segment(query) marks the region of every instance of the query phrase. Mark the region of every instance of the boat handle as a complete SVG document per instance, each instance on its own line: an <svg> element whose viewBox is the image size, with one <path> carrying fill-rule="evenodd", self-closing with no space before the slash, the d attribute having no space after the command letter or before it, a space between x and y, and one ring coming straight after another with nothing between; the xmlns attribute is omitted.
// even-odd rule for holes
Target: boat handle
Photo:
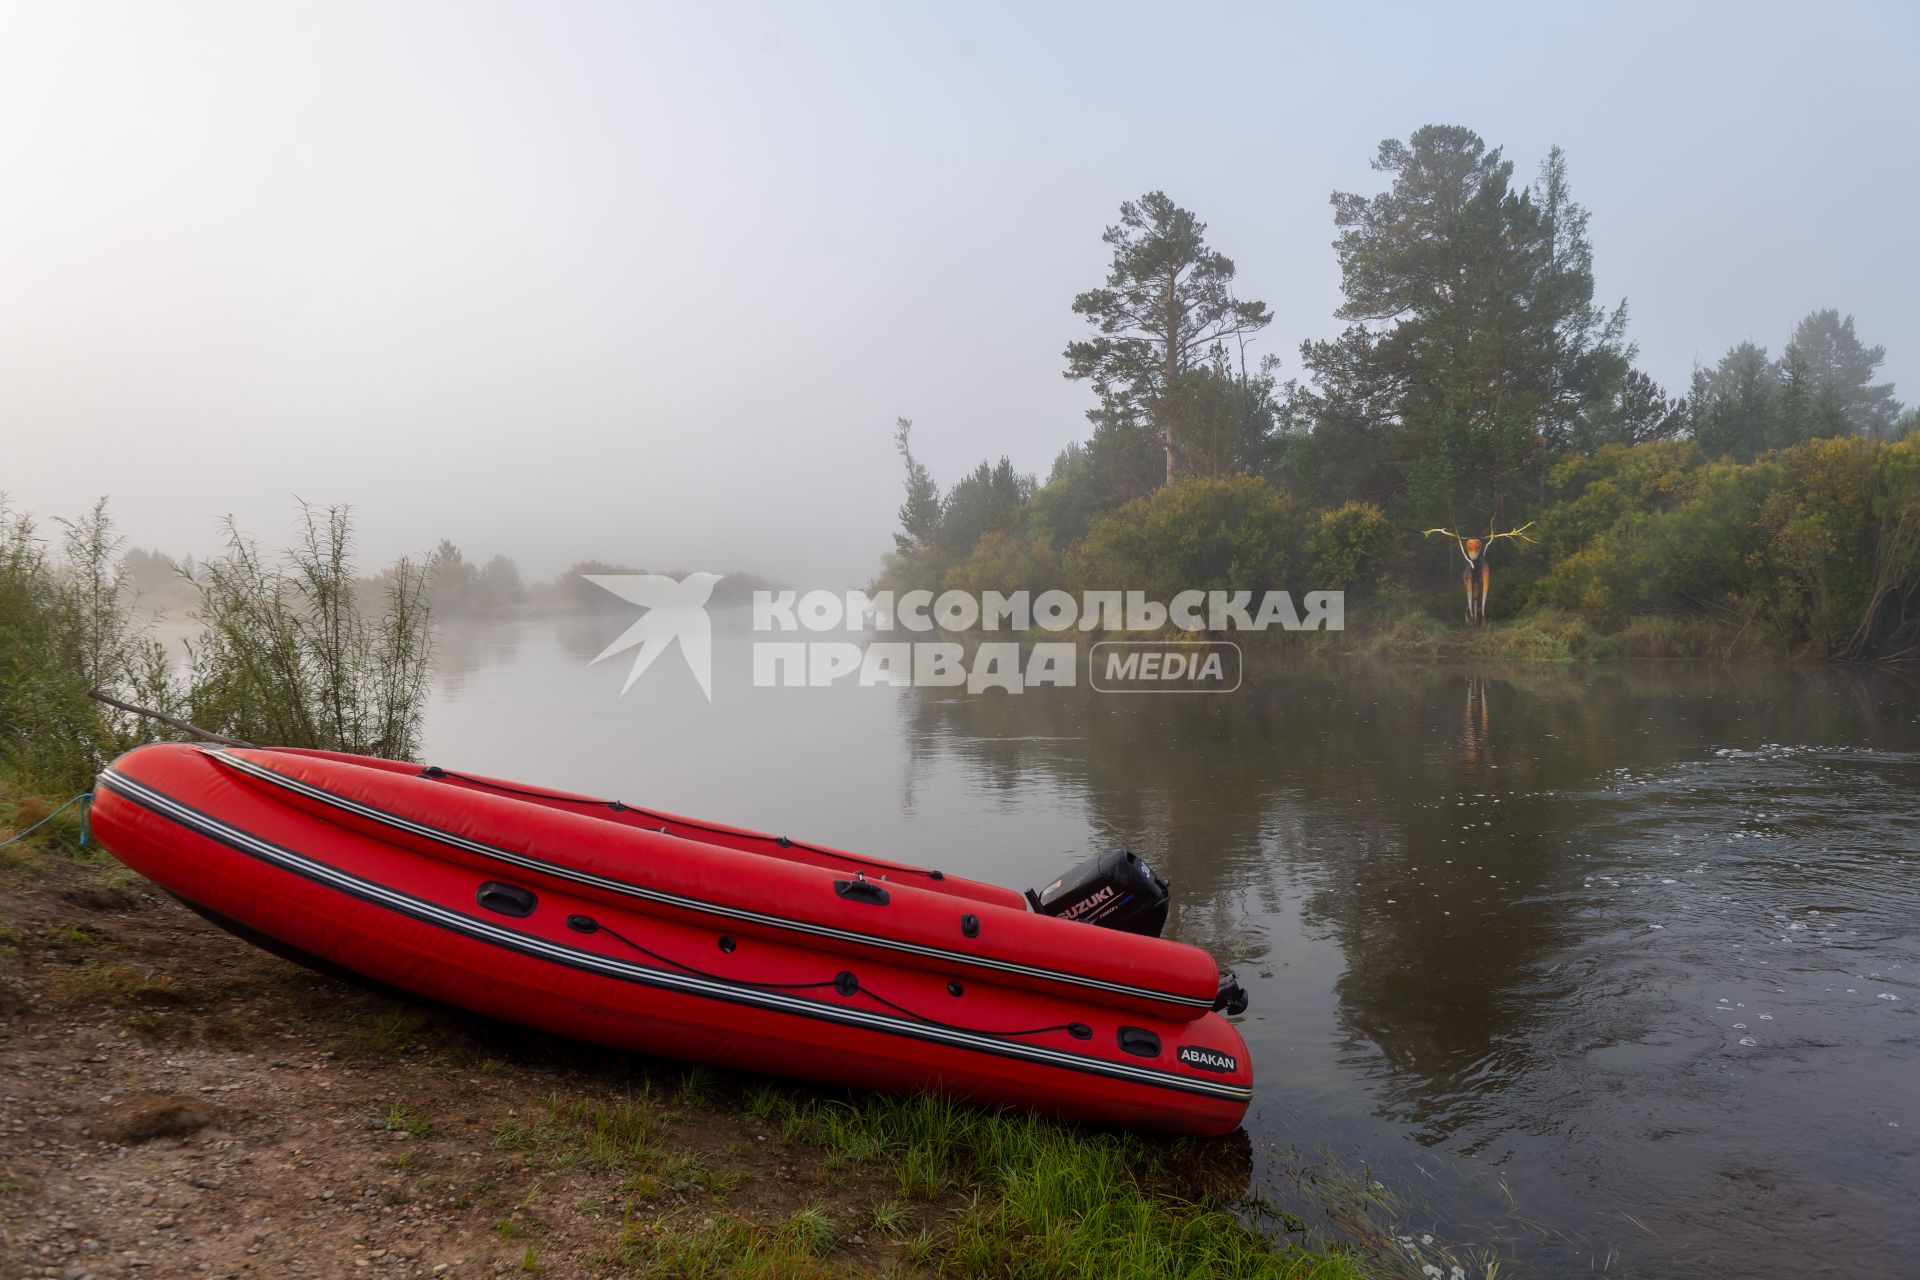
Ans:
<svg viewBox="0 0 1920 1280"><path fill-rule="evenodd" d="M488 881L481 885L476 894L478 904L492 911L515 918L524 918L532 914L537 905L537 899L532 892L518 886L496 881Z"/></svg>
<svg viewBox="0 0 1920 1280"><path fill-rule="evenodd" d="M890 898L887 890L877 883L864 879L836 880L834 884L836 894L845 899L876 905L888 905Z"/></svg>

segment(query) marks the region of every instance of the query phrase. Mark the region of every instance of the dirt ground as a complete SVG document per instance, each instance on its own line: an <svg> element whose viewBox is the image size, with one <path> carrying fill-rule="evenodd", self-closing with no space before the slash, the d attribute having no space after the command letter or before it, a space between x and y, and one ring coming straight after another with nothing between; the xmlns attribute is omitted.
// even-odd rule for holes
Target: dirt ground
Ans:
<svg viewBox="0 0 1920 1280"><path fill-rule="evenodd" d="M0 1277L461 1276L521 1272L562 1276L628 1269L655 1233L697 1229L723 1214L762 1224L818 1207L840 1226L822 1262L853 1273L899 1263L897 1242L858 1226L883 1191L860 1168L836 1168L818 1149L783 1142L776 1119L758 1119L740 1102L746 1081L545 1038L314 974L232 938L117 867L19 855L0 867ZM559 1113L600 1114L638 1100L658 1141L643 1173L543 1131Z"/></svg>

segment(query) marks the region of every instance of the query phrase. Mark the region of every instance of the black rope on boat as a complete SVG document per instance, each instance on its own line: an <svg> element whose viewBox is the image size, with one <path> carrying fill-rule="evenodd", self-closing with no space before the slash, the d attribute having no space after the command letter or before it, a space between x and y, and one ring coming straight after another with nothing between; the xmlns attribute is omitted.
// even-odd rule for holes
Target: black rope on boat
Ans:
<svg viewBox="0 0 1920 1280"><path fill-rule="evenodd" d="M1065 1031L1076 1040L1091 1039L1091 1028L1084 1023L1074 1022L1017 1030L982 1029L936 1019L907 1008L882 996L861 982L852 972L843 970L830 980L798 983L773 983L711 973L651 950L589 916L573 913L565 919L568 929L583 934L604 933L643 955L710 981L769 990L805 990L831 987L846 998L862 992L880 1004L916 1021L955 1032L994 1037L1019 1037Z"/></svg>
<svg viewBox="0 0 1920 1280"><path fill-rule="evenodd" d="M974 1028L947 1022L924 1015L889 1000L868 988L863 988L866 994L876 1001L912 1019L948 1030L995 1037L1010 1037L1035 1035L1059 1031L1065 1031L1075 1038L1084 1040L1091 1037L1091 1029L1084 1023L1073 1022L1020 1030L998 1030Z"/></svg>
<svg viewBox="0 0 1920 1280"><path fill-rule="evenodd" d="M934 881L946 879L942 871L866 859L840 851L809 845L786 837L734 830L683 818L674 818L617 800L602 800L516 787L503 783L450 771L437 766L425 766L420 775L432 779L453 779L494 790L535 799L576 803L605 807L616 813L629 812L715 834L770 842L781 848L796 848L858 865L877 868L888 873L922 875Z"/></svg>
<svg viewBox="0 0 1920 1280"><path fill-rule="evenodd" d="M576 914L567 916L566 924L570 930L585 934L604 932L639 953L707 980L771 990L801 990L840 986L853 975L844 973L826 981L795 983L775 983L724 976L706 971L651 950L591 917Z"/></svg>

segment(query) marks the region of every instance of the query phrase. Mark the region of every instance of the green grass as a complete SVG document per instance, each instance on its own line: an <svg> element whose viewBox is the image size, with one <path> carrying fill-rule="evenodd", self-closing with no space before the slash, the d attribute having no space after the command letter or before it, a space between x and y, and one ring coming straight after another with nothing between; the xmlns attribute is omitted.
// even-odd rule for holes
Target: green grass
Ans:
<svg viewBox="0 0 1920 1280"><path fill-rule="evenodd" d="M816 1206L810 1206L794 1211L781 1226L782 1234L810 1255L823 1256L832 1251L841 1234L838 1225L824 1210Z"/></svg>
<svg viewBox="0 0 1920 1280"><path fill-rule="evenodd" d="M585 1167L626 1174L625 1191L634 1200L653 1201L670 1192L682 1195L699 1192L724 1200L743 1177L739 1172L717 1167L696 1153L668 1150L662 1139L671 1111L661 1108L644 1090L639 1096L611 1102L549 1098L542 1113L530 1118L515 1117L494 1126L493 1141L496 1148L524 1151L541 1157L554 1168Z"/></svg>
<svg viewBox="0 0 1920 1280"><path fill-rule="evenodd" d="M897 1201L887 1199L875 1202L869 1209L867 1217L867 1229L882 1236L897 1238L905 1235L912 1224L913 1216L911 1208Z"/></svg>
<svg viewBox="0 0 1920 1280"><path fill-rule="evenodd" d="M658 1142L663 1123L661 1112L645 1096L606 1104L582 1099L569 1102L556 1096L546 1100L544 1111L531 1119L513 1118L494 1126L494 1146L543 1154L558 1168L582 1165L609 1170L626 1170L638 1166L651 1168L662 1160Z"/></svg>
<svg viewBox="0 0 1920 1280"><path fill-rule="evenodd" d="M659 1222L630 1222L616 1251L615 1260L645 1276L678 1277L682 1280L825 1280L836 1273L816 1252L818 1224L803 1210L777 1225L761 1226L732 1215L719 1216L707 1224L687 1229L676 1228L670 1220Z"/></svg>
<svg viewBox="0 0 1920 1280"><path fill-rule="evenodd" d="M146 1006L181 1003L183 996L169 974L144 972L126 964L110 963L85 965L57 973L53 983L56 994L64 1003L79 1005Z"/></svg>
<svg viewBox="0 0 1920 1280"><path fill-rule="evenodd" d="M438 1134L438 1129L430 1117L413 1107L402 1098L390 1104L384 1124L385 1131L405 1132L415 1139L423 1139Z"/></svg>
<svg viewBox="0 0 1920 1280"><path fill-rule="evenodd" d="M1206 1277L1210 1280L1356 1280L1367 1273L1354 1257L1273 1244L1239 1217L1241 1176L1221 1169L1218 1145L1079 1130L1024 1114L992 1112L929 1096L833 1098L772 1084L749 1085L739 1098L742 1111L780 1133L784 1143L816 1152L829 1171L861 1172L888 1191L850 1224L823 1205L806 1207L770 1224L732 1214L698 1215L692 1207L661 1218L653 1206L669 1192L725 1198L739 1175L671 1145L671 1120L686 1091L684 1084L662 1099L642 1095L614 1101L549 1099L541 1113L497 1126L495 1145L543 1156L556 1167L584 1165L627 1174L625 1225L614 1258L646 1276L814 1276L855 1227L901 1242L903 1258L914 1265L952 1274L1024 1277ZM1232 1187L1224 1199L1205 1190Z"/></svg>
<svg viewBox="0 0 1920 1280"><path fill-rule="evenodd" d="M749 1097L749 1109L778 1125L786 1141L820 1148L827 1157L889 1173L903 1200L933 1205L958 1200L958 1208L935 1214L929 1234L906 1244L910 1262L960 1274L1026 1277L1268 1277L1289 1280L1351 1280L1366 1273L1355 1258L1275 1245L1241 1221L1233 1206L1193 1190L1230 1181L1206 1170L1208 1143L1156 1142L1133 1135L1089 1132L1023 1114L986 1111L933 1097L864 1097L845 1102L787 1092ZM904 1236L914 1212L899 1201L883 1201L870 1216L873 1231ZM800 1231L810 1223L791 1219L777 1232L751 1237L769 1256L813 1238ZM748 1237L730 1229L724 1239L743 1248Z"/></svg>
<svg viewBox="0 0 1920 1280"><path fill-rule="evenodd" d="M29 869L49 855L96 863L108 857L96 842L81 845L84 803L59 811L65 795L55 799L28 788L14 770L4 767L4 758L0 756L0 841L18 840L0 848L0 868ZM46 819L45 823L29 834L25 833Z"/></svg>

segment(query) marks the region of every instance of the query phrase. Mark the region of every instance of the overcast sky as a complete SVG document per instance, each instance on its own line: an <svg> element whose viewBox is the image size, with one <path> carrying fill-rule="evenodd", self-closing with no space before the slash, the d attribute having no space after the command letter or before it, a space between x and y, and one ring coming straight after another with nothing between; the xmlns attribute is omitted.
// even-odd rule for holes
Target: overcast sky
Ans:
<svg viewBox="0 0 1920 1280"><path fill-rule="evenodd" d="M1567 148L1575 196L1591 209L1601 295L1627 298L1644 367L1669 388L1743 338L1776 348L1812 307L1850 311L1907 402L1920 401L1920 78L1920 5L1710 5L1453 7L837 5L44 3L0 6L0 487L39 514L70 514L104 492L136 544L203 554L225 512L278 546L298 496L355 504L369 561L452 537L473 558L504 550L542 577L588 555L657 567L746 568L822 585L858 585L877 567L899 499L892 419L913 416L921 453L944 484L987 454L1043 475L1059 447L1084 432L1088 390L1061 378L1061 348L1081 331L1069 301L1104 275L1102 233L1122 200L1159 187L1196 211L1276 318L1263 343L1296 374L1298 342L1337 330L1329 192L1378 189L1368 162L1379 140L1433 122L1469 125L1531 175L1551 144Z"/></svg>

